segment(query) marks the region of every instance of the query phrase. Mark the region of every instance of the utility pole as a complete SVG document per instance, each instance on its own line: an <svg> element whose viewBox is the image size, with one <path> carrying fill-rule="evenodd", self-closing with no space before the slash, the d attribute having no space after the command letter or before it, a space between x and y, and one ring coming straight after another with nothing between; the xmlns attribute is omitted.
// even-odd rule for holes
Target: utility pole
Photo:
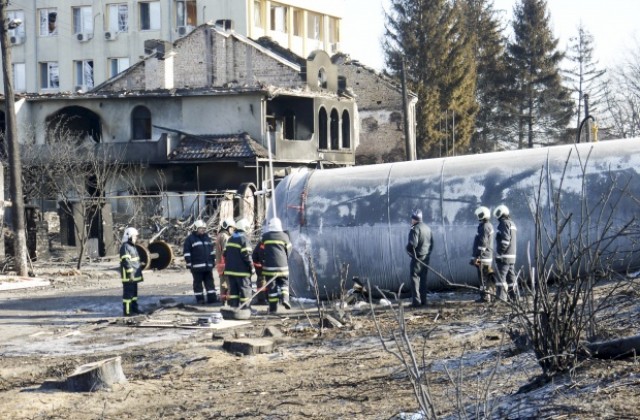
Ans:
<svg viewBox="0 0 640 420"><path fill-rule="evenodd" d="M18 27L22 22L16 21L8 22L7 13L8 0L0 0L0 46L2 58L2 66L4 82L5 112L6 127L5 138L7 147L10 178L11 210L14 235L14 266L18 276L28 276L26 237L25 224L24 203L22 187L22 173L19 146L17 136L17 124L15 112L15 101L13 87L13 79L11 49L9 42L8 30Z"/></svg>

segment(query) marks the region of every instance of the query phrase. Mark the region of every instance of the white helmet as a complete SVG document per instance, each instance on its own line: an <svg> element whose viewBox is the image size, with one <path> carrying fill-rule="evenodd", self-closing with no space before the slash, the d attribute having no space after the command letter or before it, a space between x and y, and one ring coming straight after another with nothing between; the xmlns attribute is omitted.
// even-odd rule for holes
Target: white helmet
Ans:
<svg viewBox="0 0 640 420"><path fill-rule="evenodd" d="M499 219L500 218L503 216L508 216L509 214L509 210L507 206L503 205L499 205L494 211L494 216Z"/></svg>
<svg viewBox="0 0 640 420"><path fill-rule="evenodd" d="M232 227L235 228L235 223L233 219L226 219L221 222L221 228L225 230L227 230Z"/></svg>
<svg viewBox="0 0 640 420"><path fill-rule="evenodd" d="M489 219L491 214L489 208L488 208L484 206L480 206L475 210L475 214L478 219L478 220L482 220Z"/></svg>
<svg viewBox="0 0 640 420"><path fill-rule="evenodd" d="M202 220L198 219L200 220L196 220L193 225L194 229L203 228L207 227L206 226L206 223Z"/></svg>
<svg viewBox="0 0 640 420"><path fill-rule="evenodd" d="M139 233L137 229L132 227L127 227L124 231L122 239L122 242L128 242L130 238L138 236Z"/></svg>
<svg viewBox="0 0 640 420"><path fill-rule="evenodd" d="M271 219L270 220L267 227L269 232L282 232L282 224L280 219L276 217L275 217Z"/></svg>
<svg viewBox="0 0 640 420"><path fill-rule="evenodd" d="M246 232L247 231L251 228L250 222L246 219L244 218L242 218L237 221L236 221L235 225L237 230Z"/></svg>

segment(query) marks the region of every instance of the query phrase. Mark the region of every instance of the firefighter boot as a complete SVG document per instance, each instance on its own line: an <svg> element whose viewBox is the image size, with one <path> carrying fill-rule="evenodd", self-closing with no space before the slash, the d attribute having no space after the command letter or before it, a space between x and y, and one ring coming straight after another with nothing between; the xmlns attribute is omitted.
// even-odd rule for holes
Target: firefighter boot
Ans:
<svg viewBox="0 0 640 420"><path fill-rule="evenodd" d="M144 312L139 309L137 301L133 301L131 304L130 312L135 315L142 314L144 314Z"/></svg>

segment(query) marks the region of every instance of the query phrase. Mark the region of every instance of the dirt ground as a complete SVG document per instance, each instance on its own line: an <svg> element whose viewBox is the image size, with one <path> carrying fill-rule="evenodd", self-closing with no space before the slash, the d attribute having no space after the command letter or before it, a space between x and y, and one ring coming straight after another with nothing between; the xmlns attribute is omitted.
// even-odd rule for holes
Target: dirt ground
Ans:
<svg viewBox="0 0 640 420"><path fill-rule="evenodd" d="M415 368L406 349L399 349L392 337L401 334L393 311L379 303L373 309L361 304L338 311L335 303L324 303L328 314L343 321L341 327L318 329L319 313L314 302L295 301L293 310L269 316L265 306L255 306L259 313L247 324L223 328L186 328L196 320L219 310L220 306L194 306L189 273L177 267L148 273L140 289L140 305L151 315L125 319L121 317L121 287L112 263L91 263L80 274L65 266L37 266L38 277L50 281L48 286L0 291L0 419L189 419L236 418L293 419L419 419L418 407L406 367L426 370L434 406L441 418L538 418L561 419L640 418L640 366L634 358L621 361L585 361L575 371L552 382L530 387L526 392L517 392L541 374L532 352L518 352L504 332L508 328L509 310L501 305L488 305L474 302L476 296L462 292L431 294L427 308L405 311L404 316L415 359ZM61 385L77 366L120 355L127 382L102 391L79 393L66 391ZM268 326L282 333L273 352L250 356L229 353L221 347L226 338L263 337ZM638 334L639 312L637 307L626 307L610 323L611 329L626 335ZM387 348L409 361L405 363L384 348L374 321L374 312ZM143 326L149 323L167 323L166 327Z"/></svg>

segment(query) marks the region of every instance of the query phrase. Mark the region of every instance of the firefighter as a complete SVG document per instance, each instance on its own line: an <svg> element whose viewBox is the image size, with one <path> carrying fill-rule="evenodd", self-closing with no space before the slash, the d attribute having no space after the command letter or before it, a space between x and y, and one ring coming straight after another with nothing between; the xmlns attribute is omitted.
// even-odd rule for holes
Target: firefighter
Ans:
<svg viewBox="0 0 640 420"><path fill-rule="evenodd" d="M206 223L201 220L196 220L193 225L194 231L186 238L183 248L183 253L187 268L191 271L193 279L193 289L195 298L197 304L204 304L206 295L206 302L212 304L218 301L213 275L213 269L215 265L215 260L213 243L206 231Z"/></svg>
<svg viewBox="0 0 640 420"><path fill-rule="evenodd" d="M432 236L430 228L422 221L422 210L413 210L411 217L411 222L412 226L409 233L408 242L406 249L411 257L410 267L411 285L412 307L426 306L427 281L428 267L430 256L432 249Z"/></svg>
<svg viewBox="0 0 640 420"><path fill-rule="evenodd" d="M129 316L143 313L138 306L138 284L144 280L142 272L143 268L141 264L139 255L135 245L138 235L137 228L129 227L125 229L122 239L122 244L119 251L120 257L121 277L123 285L123 316Z"/></svg>
<svg viewBox="0 0 640 420"><path fill-rule="evenodd" d="M228 280L226 275L224 275L225 263L225 259L223 255L223 252L227 242L235 230L235 223L233 219L229 219L221 221L220 229L216 238L216 260L217 262L216 267L220 282L221 299L224 305L226 305L228 297Z"/></svg>
<svg viewBox="0 0 640 420"><path fill-rule="evenodd" d="M281 220L275 216L268 222L268 232L264 233L260 244L264 246L264 256L262 270L264 276L267 283L274 279L268 286L268 299L270 312L277 312L279 302L287 309L291 308L289 296L289 276L288 259L292 246L288 234L283 231Z"/></svg>
<svg viewBox="0 0 640 420"><path fill-rule="evenodd" d="M251 276L255 274L255 269L251 258L252 254L251 245L247 236L247 232L250 228L250 223L245 219L240 219L235 223L236 229L232 236L228 239L223 253L225 260L225 268L224 273L227 277L229 284L229 305L232 307L238 307L242 304L247 304L244 306L250 308L251 302L248 302L252 294Z"/></svg>
<svg viewBox="0 0 640 420"><path fill-rule="evenodd" d="M261 240L260 242L254 249L252 255L253 264L256 272L256 285L258 293L257 300L257 304L263 305L267 303L267 289L265 286L266 282L265 277L262 270L264 262L264 255L265 245ZM269 231L267 224L263 228L262 233L263 235Z"/></svg>
<svg viewBox="0 0 640 420"><path fill-rule="evenodd" d="M476 267L479 281L480 294L478 302L491 302L491 298L494 287L493 268L492 269L493 257L493 252L492 248L493 244L494 228L490 221L490 210L484 206L480 206L475 210L475 214L479 222L476 234L474 238L472 256L470 263Z"/></svg>
<svg viewBox="0 0 640 420"><path fill-rule="evenodd" d="M517 229L515 224L510 217L509 208L504 205L499 205L494 211L494 215L499 221L496 237L496 265L499 282L497 286L497 294L499 299L506 301L509 299L514 299L517 295L517 278L515 273L516 249L516 237Z"/></svg>

